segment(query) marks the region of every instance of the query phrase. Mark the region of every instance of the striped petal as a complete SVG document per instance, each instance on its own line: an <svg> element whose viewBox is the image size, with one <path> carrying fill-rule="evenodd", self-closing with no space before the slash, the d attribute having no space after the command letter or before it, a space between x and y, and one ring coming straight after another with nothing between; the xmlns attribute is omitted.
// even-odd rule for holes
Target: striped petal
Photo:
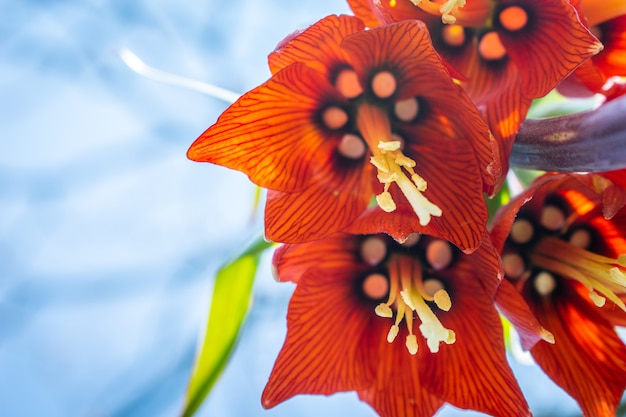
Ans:
<svg viewBox="0 0 626 417"><path fill-rule="evenodd" d="M270 54L268 58L270 69L273 75L295 62L300 62L330 77L333 68L345 66L347 60L345 54L339 47L342 40L348 35L364 29L364 25L359 19L352 16L340 15L341 16L331 15L322 19L303 31L291 35L280 43L275 51Z"/></svg>
<svg viewBox="0 0 626 417"><path fill-rule="evenodd" d="M349 269L361 261L357 257L359 246L359 239L352 235L346 234L335 234L324 239L308 242L304 244L285 244L277 248L274 254L272 263L279 281L284 282L288 281L297 283L302 275L311 269L320 268L330 272L337 270L341 271Z"/></svg>
<svg viewBox="0 0 626 417"><path fill-rule="evenodd" d="M420 370L421 377L431 393L460 408L476 410L495 416L530 416L530 411L513 374L507 363L500 319L492 304L491 296L487 295L481 285L475 267L469 262L463 260L458 262L448 276L443 279L452 300L452 308L444 314L438 315L443 325L456 333L456 342L451 345L443 345L437 354L429 354Z"/></svg>
<svg viewBox="0 0 626 417"><path fill-rule="evenodd" d="M567 285L563 285L563 293L558 297L552 297L549 302L535 302L531 304L539 321L555 335L556 344L550 344L543 342L538 343L531 351L535 360L548 376L573 397L579 404L586 416L615 416L617 406L626 387L626 348L611 326L599 313L596 307L590 303Z"/></svg>
<svg viewBox="0 0 626 417"><path fill-rule="evenodd" d="M405 21L399 23L354 34L345 39L341 46L348 52L352 64L360 77L362 86L370 85L373 72L382 68L391 72L397 80L397 100L418 96L425 101L425 106L429 113L420 119L429 121L437 126L431 126L430 131L436 136L420 135L419 127L410 135L404 138L406 142L420 142L426 145L429 141L436 142L442 138L457 141L454 146L463 147L464 152L472 152L477 161L486 188L493 186L500 174L499 163L494 160L495 145L486 126L469 97L453 81L438 55L433 48L426 25L417 21Z"/></svg>
<svg viewBox="0 0 626 417"><path fill-rule="evenodd" d="M372 165L341 167L335 156L325 161L325 165L317 167L314 180L304 191L295 193L268 191L265 212L265 232L268 239L274 241L288 243L304 242L321 238L344 229L358 217L366 208L373 194L371 181L374 176Z"/></svg>
<svg viewBox="0 0 626 417"><path fill-rule="evenodd" d="M367 339L362 336L367 332L376 332L376 324L371 321L377 317L373 313L373 307L363 303L355 293L355 274L358 278L359 270L354 268L340 273L328 274L319 270L309 272L300 279L290 303L287 319L287 336L262 395L262 403L265 408L270 408L298 394L320 394L329 395L336 392L365 389L371 385L374 379L377 350L367 344ZM379 326L378 336L383 338L386 330Z"/></svg>
<svg viewBox="0 0 626 417"><path fill-rule="evenodd" d="M341 103L343 99L321 74L301 64L296 63L277 74L267 82L247 93L225 111L218 120L193 143L188 151L188 157L194 161L214 163L244 172L257 185L272 189L294 191L301 190L310 182L312 173L319 169L318 164L324 164L333 153L341 136L324 128L319 121L321 108L326 102Z"/></svg>

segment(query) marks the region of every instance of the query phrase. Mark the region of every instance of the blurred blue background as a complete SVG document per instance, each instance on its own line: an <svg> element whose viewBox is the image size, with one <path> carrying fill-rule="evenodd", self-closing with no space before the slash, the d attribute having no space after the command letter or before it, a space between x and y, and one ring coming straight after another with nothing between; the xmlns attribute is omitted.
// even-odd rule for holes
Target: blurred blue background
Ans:
<svg viewBox="0 0 626 417"><path fill-rule="evenodd" d="M251 215L255 189L243 175L223 168L189 162L184 155L190 143L214 121L227 104L198 92L143 77L130 70L119 57L120 48L128 48L153 67L195 80L209 82L241 94L268 78L266 56L284 36L331 13L350 12L344 1L322 0L310 2L234 0L230 2L157 0L22 1L0 1L0 220L0 416L176 416L180 410L198 339L205 323L213 277L220 264L233 255L261 228L260 215ZM285 334L285 312L292 286L272 281L267 256L255 285L255 303L232 361L198 416L373 416L373 412L352 393L325 398L301 396L266 412L260 406L260 395ZM533 408L546 414L576 414L573 402L550 384L538 369L514 363ZM448 408L441 415L477 415Z"/></svg>

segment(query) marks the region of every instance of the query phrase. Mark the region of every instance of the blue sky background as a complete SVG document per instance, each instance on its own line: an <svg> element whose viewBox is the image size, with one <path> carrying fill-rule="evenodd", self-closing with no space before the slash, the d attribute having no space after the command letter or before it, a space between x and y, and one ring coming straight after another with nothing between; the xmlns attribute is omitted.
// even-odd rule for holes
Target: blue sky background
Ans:
<svg viewBox="0 0 626 417"><path fill-rule="evenodd" d="M207 1L144 0L28 1L0 1L0 200L0 416L176 416L180 409L199 334L204 326L214 273L220 264L233 255L261 226L259 216L250 218L255 189L243 175L223 168L189 162L184 155L190 143L212 123L227 105L205 95L142 77L128 69L116 52L127 47L149 64L159 69L243 93L268 78L266 56L284 36L329 14L349 11L344 1L320 0L312 2L234 0L229 2ZM198 416L374 416L373 412L352 393L327 398L302 396L266 412L260 406L260 395L283 340L286 308L292 286L273 282L266 258L255 286L255 303L232 361ZM576 415L573 402L553 387L537 368L514 364L534 409L549 414ZM447 408L441 415L478 415Z"/></svg>

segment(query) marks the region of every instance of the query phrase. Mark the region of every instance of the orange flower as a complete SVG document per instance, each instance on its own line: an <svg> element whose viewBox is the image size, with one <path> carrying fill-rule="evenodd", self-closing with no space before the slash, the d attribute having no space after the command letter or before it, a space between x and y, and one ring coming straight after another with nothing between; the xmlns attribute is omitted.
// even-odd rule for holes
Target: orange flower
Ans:
<svg viewBox="0 0 626 417"><path fill-rule="evenodd" d="M464 76L460 81L477 106L482 109L490 127L500 146L500 155L504 174L508 165L508 156L519 126L525 118L532 99L544 96L584 61L600 51L602 47L579 20L575 10L566 0L526 0L510 1L476 0L461 6L464 1L399 0L395 1L349 0L356 14L371 23L377 20L382 23L410 19L426 19L435 48L450 65ZM443 24L441 16L446 21L453 24Z"/></svg>
<svg viewBox="0 0 626 417"><path fill-rule="evenodd" d="M329 16L283 43L270 57L270 66L274 74L270 80L244 95L221 115L217 122L194 142L188 153L190 159L219 164L245 172L256 184L270 189L266 209L266 236L272 240L292 243L320 238L344 229L364 211L374 196L379 206L386 212L395 212L397 206L406 203L411 207L411 216L419 221L417 227L451 231L442 236L467 251L475 250L484 233L487 214L482 195L483 189L492 188L500 169L494 162L493 142L485 124L467 96L452 80L433 49L425 26L418 21L403 22L366 31L358 19L347 16ZM455 232L457 221L463 225Z"/></svg>
<svg viewBox="0 0 626 417"><path fill-rule="evenodd" d="M535 360L550 377L576 400L586 416L615 416L617 405L626 386L626 347L615 332L614 325L626 325L626 306L623 299L626 292L626 211L622 209L609 220L602 213L602 200L610 199L616 185L604 177L596 175L556 175L543 176L531 188L500 211L496 217L492 234L494 243L501 251L506 279L499 288L496 298L498 306L519 330L525 347L529 349ZM551 343L538 340L542 337Z"/></svg>
<svg viewBox="0 0 626 417"><path fill-rule="evenodd" d="M326 394L354 390L382 416L432 416L446 401L460 408L477 410L496 416L529 416L528 407L506 361L500 319L492 303L492 298L499 275L499 260L488 240L472 255L465 255L446 241L424 235L413 234L401 245L384 235L363 235L337 234L322 240L279 247L273 258L279 281L293 281L297 285L289 306L286 341L278 357L262 397L263 407L272 407L298 394Z"/></svg>

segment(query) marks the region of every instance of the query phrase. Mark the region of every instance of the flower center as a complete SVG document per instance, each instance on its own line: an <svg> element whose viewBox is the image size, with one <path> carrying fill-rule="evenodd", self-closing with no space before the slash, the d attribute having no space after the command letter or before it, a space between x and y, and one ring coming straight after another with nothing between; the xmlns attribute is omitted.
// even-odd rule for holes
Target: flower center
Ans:
<svg viewBox="0 0 626 417"><path fill-rule="evenodd" d="M341 139L337 148L338 152L343 156L349 159L356 160L362 158L365 154L367 149L366 145L363 141L358 135L347 133Z"/></svg>
<svg viewBox="0 0 626 417"><path fill-rule="evenodd" d="M510 279L520 279L526 270L526 266L523 259L519 254L515 253L508 253L502 256L502 262L504 271L506 276Z"/></svg>
<svg viewBox="0 0 626 417"><path fill-rule="evenodd" d="M351 69L345 68L340 71L337 76L335 80L334 84L338 91L346 98L351 99L358 97L363 91L357 75L355 71Z"/></svg>
<svg viewBox="0 0 626 417"><path fill-rule="evenodd" d="M550 231L556 231L560 229L565 226L566 221L564 212L558 207L552 205L548 205L543 208L541 213L540 224Z"/></svg>
<svg viewBox="0 0 626 417"><path fill-rule="evenodd" d="M465 31L462 25L447 25L442 28L441 36L444 42L449 46L458 47L463 45L465 41Z"/></svg>
<svg viewBox="0 0 626 417"><path fill-rule="evenodd" d="M452 305L449 295L445 290L443 284L436 278L422 280L422 269L418 262L413 258L406 256L395 256L388 263L389 279L389 297L387 302L379 304L375 309L376 315L386 318L393 318L394 312L391 307L395 307L395 321L388 332L387 341L392 344L399 332L399 326L404 318L409 334L406 338L405 344L410 354L415 355L418 350L417 338L413 331L414 311L421 322L419 329L422 335L426 339L429 350L433 353L438 352L440 343L453 344L456 339L455 332L444 327L426 301L433 302L440 310L449 311Z"/></svg>
<svg viewBox="0 0 626 417"><path fill-rule="evenodd" d="M397 88L397 82L395 78L391 72L387 71L380 71L372 77L371 86L372 90L375 95L379 98L383 99L391 97L395 92Z"/></svg>
<svg viewBox="0 0 626 417"><path fill-rule="evenodd" d="M404 122L409 122L414 121L417 116L419 112L419 103L416 97L412 97L407 99L398 101L394 103L394 113L396 117L400 120Z"/></svg>
<svg viewBox="0 0 626 417"><path fill-rule="evenodd" d="M529 220L525 219L517 219L513 224L510 233L510 237L515 243L521 244L528 243L532 238L534 234L534 226Z"/></svg>
<svg viewBox="0 0 626 417"><path fill-rule="evenodd" d="M591 235L589 231L584 229L578 229L571 234L569 238L569 243L576 247L584 249L588 248L591 244L592 239Z"/></svg>
<svg viewBox="0 0 626 417"><path fill-rule="evenodd" d="M438 271L444 269L450 265L452 261L453 257L453 253L449 243L443 240L439 239L435 239L427 246L426 251L426 259L433 269Z"/></svg>
<svg viewBox="0 0 626 417"><path fill-rule="evenodd" d="M432 216L442 216L442 209L430 201L422 193L427 189L427 182L415 172L416 162L402 153L401 141L393 141L389 118L383 110L376 106L365 103L359 106L356 121L357 126L365 141L368 145L373 155L369 161L377 168L378 173L377 178L384 186L384 191L375 197L379 205L385 212L392 212L396 209L396 205L389 191L391 185L395 183L404 195L418 217L422 226L429 224ZM379 93L388 93L388 90L381 89Z"/></svg>
<svg viewBox="0 0 626 417"><path fill-rule="evenodd" d="M502 59L506 56L506 50L500 39L498 32L492 31L484 34L480 40L478 46L478 52L481 57L486 60L490 61L494 61Z"/></svg>
<svg viewBox="0 0 626 417"><path fill-rule="evenodd" d="M548 271L577 281L584 285L589 292L589 296L596 306L601 307L605 304L607 297L623 310L626 311L626 305L616 294L626 292L626 254L619 255L616 259L596 254L570 243L554 237L545 237L537 244L531 255L531 262L536 266Z"/></svg>
<svg viewBox="0 0 626 417"><path fill-rule="evenodd" d="M542 272L538 273L535 278L533 284L534 287L537 292L538 293L543 296L548 296L553 292L556 287L556 280L552 274L543 270Z"/></svg>
<svg viewBox="0 0 626 417"><path fill-rule="evenodd" d="M360 253L362 260L372 266L379 264L385 257L387 253L387 246L383 239L376 236L370 236L365 239L361 244L360 249Z"/></svg>
<svg viewBox="0 0 626 417"><path fill-rule="evenodd" d="M348 121L348 114L342 109L336 106L330 106L324 109L321 116L323 124L330 130L336 130L340 129L346 125Z"/></svg>
<svg viewBox="0 0 626 417"><path fill-rule="evenodd" d="M378 273L374 273L367 276L363 282L362 286L364 294L368 297L372 299L381 299L387 295L389 288L389 282L387 278L382 274Z"/></svg>
<svg viewBox="0 0 626 417"><path fill-rule="evenodd" d="M522 7L518 6L511 6L502 10L499 15L499 19L502 26L507 30L512 32L517 31L523 29L526 25L528 21L528 14Z"/></svg>

